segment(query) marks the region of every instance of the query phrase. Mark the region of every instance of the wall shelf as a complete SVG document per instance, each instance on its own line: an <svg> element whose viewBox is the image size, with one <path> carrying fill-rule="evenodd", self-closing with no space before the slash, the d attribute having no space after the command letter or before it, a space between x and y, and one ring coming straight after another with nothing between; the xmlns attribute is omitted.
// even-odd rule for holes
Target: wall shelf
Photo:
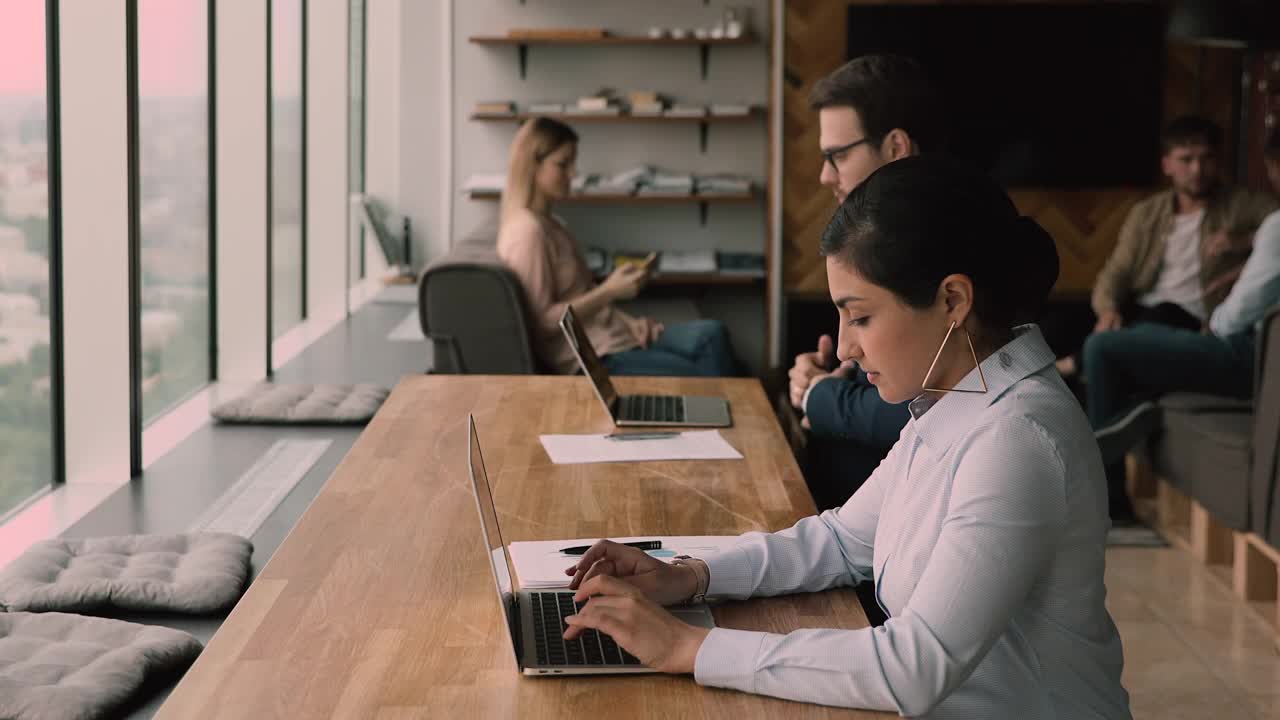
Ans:
<svg viewBox="0 0 1280 720"><path fill-rule="evenodd" d="M609 46L700 47L701 77L705 81L708 75L710 49L714 46L744 46L756 44L758 40L754 34L748 33L736 38L698 38L694 37L674 38L651 38L646 36L608 35L601 37L523 37L501 36L470 36L469 41L474 44L490 46L517 46L521 80L527 77L528 50L531 45L556 46Z"/></svg>
<svg viewBox="0 0 1280 720"><path fill-rule="evenodd" d="M743 194L687 195L588 195L578 194L572 195L563 201L568 204L585 205L620 205L645 206L683 204L697 204L699 208L701 225L706 226L709 205L741 205L758 203L763 196L758 190ZM477 201L496 201L500 199L501 193L494 191L472 191L467 193L469 199Z"/></svg>
<svg viewBox="0 0 1280 720"><path fill-rule="evenodd" d="M626 123L641 124L686 124L697 123L699 128L699 146L701 154L707 152L710 125L718 123L739 123L749 122L765 116L764 108L752 107L747 114L739 115L712 115L688 117L684 116L642 115L620 114L616 115L594 114L560 113L543 114L526 112L504 114L474 113L470 116L471 121L490 122L520 122L535 117L550 117L567 123L620 124Z"/></svg>

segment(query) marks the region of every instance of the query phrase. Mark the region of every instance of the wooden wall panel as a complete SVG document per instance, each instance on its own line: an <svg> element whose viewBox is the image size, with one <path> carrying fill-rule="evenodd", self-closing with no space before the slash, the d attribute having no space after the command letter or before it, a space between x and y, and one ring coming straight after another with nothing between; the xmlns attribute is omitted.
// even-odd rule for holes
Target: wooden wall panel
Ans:
<svg viewBox="0 0 1280 720"><path fill-rule="evenodd" d="M817 251L820 235L835 206L831 193L819 185L818 120L808 107L807 97L812 84L845 60L845 15L850 4L886 4L896 0L786 0L784 117L783 266L784 293L794 297L827 296L825 267ZM1010 193L1021 210L1045 226L1057 241L1063 268L1055 295L1064 298L1087 297L1096 274L1109 255L1123 219L1134 202L1157 189L1145 188L1024 189ZM1197 48L1170 46L1166 62L1164 120L1198 109L1220 124L1228 134L1227 147L1234 147L1230 132L1237 51L1211 48L1202 54ZM1227 158L1226 176L1230 178L1234 164ZM901 0L919 5L920 0Z"/></svg>

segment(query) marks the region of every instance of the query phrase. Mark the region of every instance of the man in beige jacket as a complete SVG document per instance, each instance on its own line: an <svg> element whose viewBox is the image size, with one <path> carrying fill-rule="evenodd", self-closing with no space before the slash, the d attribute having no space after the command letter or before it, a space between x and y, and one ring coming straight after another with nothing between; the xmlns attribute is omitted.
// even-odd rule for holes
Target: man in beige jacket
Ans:
<svg viewBox="0 0 1280 720"><path fill-rule="evenodd" d="M1278 206L1274 196L1221 183L1219 161L1223 133L1214 123L1201 117L1185 116L1175 119L1163 133L1161 166L1172 187L1134 205L1123 226L1114 250L1096 279L1091 302L1097 317L1095 334L1147 322L1199 331L1217 305L1227 296L1251 251L1254 234L1264 218ZM1058 369L1069 376L1081 369L1075 356L1059 360Z"/></svg>

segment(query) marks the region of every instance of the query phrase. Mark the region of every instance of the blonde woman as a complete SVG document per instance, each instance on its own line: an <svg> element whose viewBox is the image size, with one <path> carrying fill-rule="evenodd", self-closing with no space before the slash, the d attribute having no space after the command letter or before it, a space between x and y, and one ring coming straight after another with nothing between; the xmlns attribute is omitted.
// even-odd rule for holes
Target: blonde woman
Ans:
<svg viewBox="0 0 1280 720"><path fill-rule="evenodd" d="M571 306L610 372L625 375L721 376L738 374L724 324L711 319L665 326L646 317L633 317L614 307L614 303L636 297L648 279L648 272L635 265L622 266L596 285L577 244L563 221L552 213L553 204L568 197L575 170L578 137L570 127L553 119L538 117L523 123L512 144L497 249L500 257L522 281L535 326L535 347L544 362L561 373L573 373L578 366L557 324L567 305Z"/></svg>

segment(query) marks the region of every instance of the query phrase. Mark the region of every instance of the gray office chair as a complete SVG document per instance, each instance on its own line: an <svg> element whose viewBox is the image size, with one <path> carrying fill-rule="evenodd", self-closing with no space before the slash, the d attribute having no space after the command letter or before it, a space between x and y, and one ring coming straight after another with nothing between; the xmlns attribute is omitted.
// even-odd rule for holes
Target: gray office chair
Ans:
<svg viewBox="0 0 1280 720"><path fill-rule="evenodd" d="M447 255L429 266L419 280L419 315L423 333L434 343L434 372L449 374L536 374L544 371L534 351L524 292L520 281L499 259L493 246L493 237L480 232L463 241Z"/></svg>

